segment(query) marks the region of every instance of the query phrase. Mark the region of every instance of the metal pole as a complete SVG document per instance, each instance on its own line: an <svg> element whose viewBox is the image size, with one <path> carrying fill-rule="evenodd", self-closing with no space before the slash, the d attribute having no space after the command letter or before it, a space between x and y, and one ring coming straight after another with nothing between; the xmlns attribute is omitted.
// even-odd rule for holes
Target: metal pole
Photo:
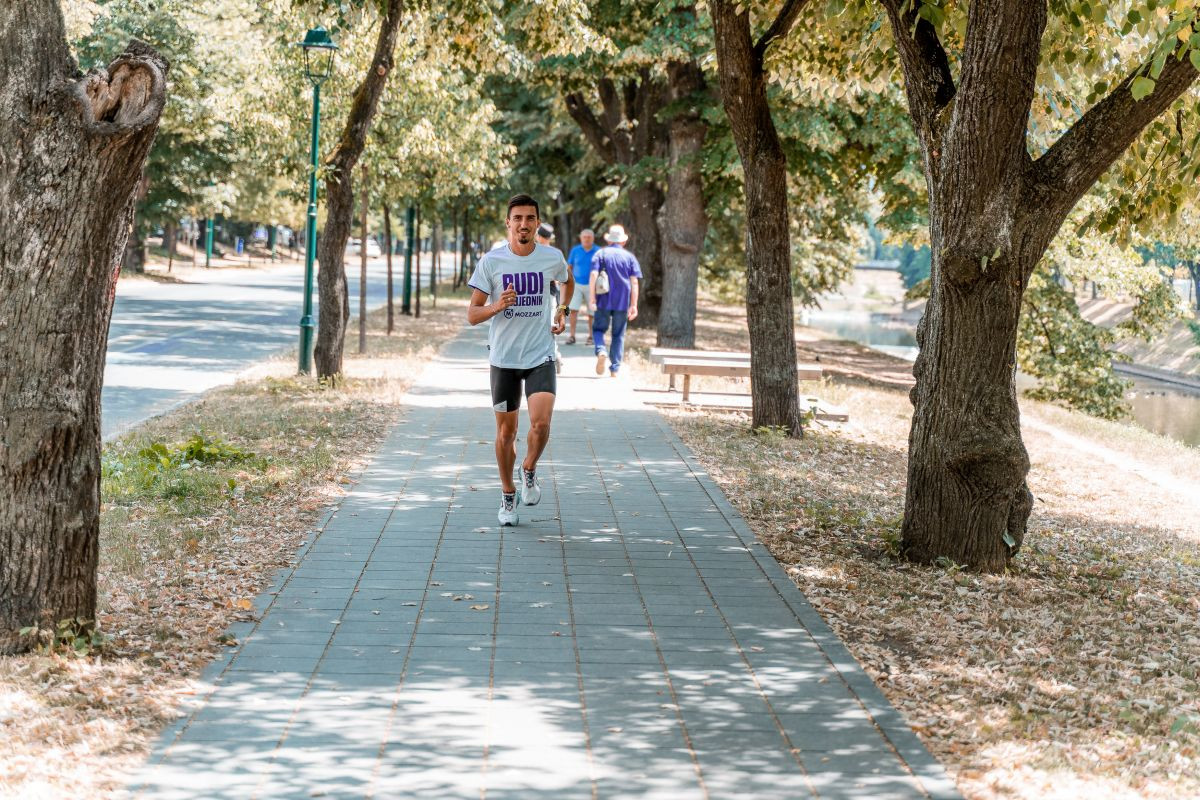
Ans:
<svg viewBox="0 0 1200 800"><path fill-rule="evenodd" d="M213 220L211 216L206 219L206 251L205 268L211 267L211 262L213 247Z"/></svg>
<svg viewBox="0 0 1200 800"><path fill-rule="evenodd" d="M311 134L311 159L310 180L306 232L307 239L303 302L303 315L300 322L299 373L308 375L312 369L312 356L314 340L313 333L315 326L313 318L312 290L317 233L317 183L316 176L318 155L320 103L319 84L314 84L313 93L313 114Z"/></svg>
<svg viewBox="0 0 1200 800"><path fill-rule="evenodd" d="M403 314L411 315L412 275L412 261L414 241L415 209L411 204L406 210L406 243L404 269L403 291L402 306L401 310Z"/></svg>

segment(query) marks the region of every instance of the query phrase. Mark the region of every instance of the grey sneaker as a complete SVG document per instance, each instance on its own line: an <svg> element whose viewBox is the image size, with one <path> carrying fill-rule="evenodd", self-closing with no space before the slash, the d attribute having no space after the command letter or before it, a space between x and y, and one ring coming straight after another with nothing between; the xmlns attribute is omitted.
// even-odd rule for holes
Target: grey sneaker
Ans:
<svg viewBox="0 0 1200 800"><path fill-rule="evenodd" d="M516 494L502 494L502 503L498 512L498 518L500 526L514 526L518 525L519 519L516 510Z"/></svg>
<svg viewBox="0 0 1200 800"><path fill-rule="evenodd" d="M533 506L540 502L541 496L540 482L537 478L534 471L531 471L522 469L521 496L521 501L523 505Z"/></svg>

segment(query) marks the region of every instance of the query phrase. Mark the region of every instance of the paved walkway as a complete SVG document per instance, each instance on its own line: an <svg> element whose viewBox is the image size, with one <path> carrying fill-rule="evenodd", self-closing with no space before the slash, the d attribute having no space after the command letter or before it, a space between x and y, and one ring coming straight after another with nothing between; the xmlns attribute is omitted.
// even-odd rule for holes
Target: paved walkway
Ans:
<svg viewBox="0 0 1200 800"><path fill-rule="evenodd" d="M537 507L520 507L521 527L500 530L483 330L464 330L412 389L408 411L355 488L258 605L262 620L234 627L243 645L206 671L206 692L164 736L133 787L137 796L152 798L482 798L486 800L872 798L957 797L942 770L761 545L656 411L643 408L624 383L593 376L590 356L567 359L551 443L540 470L545 497Z"/></svg>

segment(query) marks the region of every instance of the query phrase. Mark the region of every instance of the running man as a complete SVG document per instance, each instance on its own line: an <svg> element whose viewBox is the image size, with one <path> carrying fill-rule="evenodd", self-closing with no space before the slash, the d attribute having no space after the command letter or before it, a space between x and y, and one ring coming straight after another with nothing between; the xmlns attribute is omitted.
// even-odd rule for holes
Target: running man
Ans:
<svg viewBox="0 0 1200 800"><path fill-rule="evenodd" d="M550 281L562 281L567 298L574 292L574 280L560 250L533 241L539 223L539 206L531 196L520 194L509 200L506 217L508 245L491 250L481 258L468 284L473 290L467 317L471 326L490 320L489 343L491 374L491 396L497 427L495 450L503 497L498 514L500 525L518 525L514 472L521 388L528 399L530 427L521 475L521 504L536 505L541 499L540 482L536 476L536 465L548 441L556 390L555 347L553 336L564 331L567 305L558 305L551 320L546 319Z"/></svg>

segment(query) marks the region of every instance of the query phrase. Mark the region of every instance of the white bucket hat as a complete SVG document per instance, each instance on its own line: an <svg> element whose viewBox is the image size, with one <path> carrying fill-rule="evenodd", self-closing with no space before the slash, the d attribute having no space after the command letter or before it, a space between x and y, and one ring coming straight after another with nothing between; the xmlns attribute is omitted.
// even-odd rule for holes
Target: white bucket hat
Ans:
<svg viewBox="0 0 1200 800"><path fill-rule="evenodd" d="M613 224L604 235L605 240L610 243L617 244L626 242L629 238L621 224Z"/></svg>

